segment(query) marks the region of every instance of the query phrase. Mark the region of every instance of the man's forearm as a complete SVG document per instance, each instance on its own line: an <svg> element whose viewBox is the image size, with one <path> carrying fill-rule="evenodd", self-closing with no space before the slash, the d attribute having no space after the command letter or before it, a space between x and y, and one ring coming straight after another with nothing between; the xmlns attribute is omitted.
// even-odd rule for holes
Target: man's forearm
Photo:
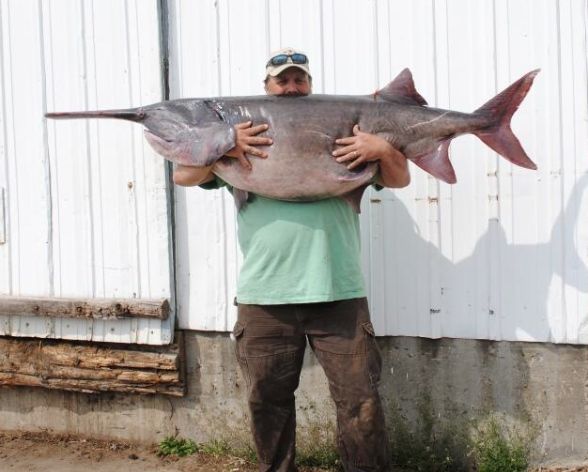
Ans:
<svg viewBox="0 0 588 472"><path fill-rule="evenodd" d="M377 183L385 187L392 188L399 188L406 187L410 182L410 175L408 167L408 162L405 156L399 151L392 147L391 146L389 152L382 156L379 161L379 173L376 179Z"/></svg>
<svg viewBox="0 0 588 472"><path fill-rule="evenodd" d="M214 179L214 175L211 170L213 166L203 167L197 167L178 165L174 168L173 177L173 181L176 185L185 186L196 186Z"/></svg>

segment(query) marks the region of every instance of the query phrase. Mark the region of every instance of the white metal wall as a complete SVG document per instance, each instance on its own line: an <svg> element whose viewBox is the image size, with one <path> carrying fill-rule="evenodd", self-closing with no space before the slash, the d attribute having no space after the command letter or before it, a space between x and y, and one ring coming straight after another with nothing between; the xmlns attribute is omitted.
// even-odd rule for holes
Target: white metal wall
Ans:
<svg viewBox="0 0 588 472"><path fill-rule="evenodd" d="M144 144L141 127L118 121L47 121L43 116L44 112L130 107L162 100L158 2L154 0L50 0L0 0L0 183L2 199L0 233L0 293L22 296L156 298L171 296L170 239L165 163ZM54 337L85 340L161 344L171 341L173 321L88 321L14 317L0 317L0 335Z"/></svg>
<svg viewBox="0 0 588 472"><path fill-rule="evenodd" d="M441 183L412 166L412 184L404 190L374 192L364 197L362 219L365 271L374 321L378 334L588 343L588 152L587 43L588 9L587 0L499 0L476 2L465 0L316 0L292 1L170 0L170 76L172 97L262 94L263 66L269 51L291 44L310 54L315 93L364 94L383 86L405 67L411 68L419 91L433 106L471 112L523 74L538 67L542 69L530 93L513 119L513 129L539 167L537 172L516 168L497 156L474 137L461 137L452 143L451 152L459 183L452 186ZM233 202L225 192L177 188L176 192L177 268L179 314L181 327L223 331L231 328L235 314L232 302L240 257L235 239Z"/></svg>

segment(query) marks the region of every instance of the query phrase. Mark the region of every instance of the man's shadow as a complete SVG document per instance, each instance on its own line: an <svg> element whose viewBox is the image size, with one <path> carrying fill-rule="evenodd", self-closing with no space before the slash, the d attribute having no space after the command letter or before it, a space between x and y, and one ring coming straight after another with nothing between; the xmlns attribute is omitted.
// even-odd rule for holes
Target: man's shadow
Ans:
<svg viewBox="0 0 588 472"><path fill-rule="evenodd" d="M376 330L379 334L417 336L433 338L446 337L497 340L510 340L575 343L588 341L588 319L582 319L578 303L578 293L588 293L588 267L579 255L575 240L581 204L588 181L588 173L578 179L563 209L552 226L549 239L545 243L519 244L509 242L505 230L497 219L490 219L486 231L476 243L471 255L457 262L451 261L434 245L421 236L416 223L404 204L390 192L382 198L381 209L369 210L383 212L377 219L382 226L370 235L371 264L369 297ZM376 286L385 280L387 287ZM372 195L377 200L379 192Z"/></svg>

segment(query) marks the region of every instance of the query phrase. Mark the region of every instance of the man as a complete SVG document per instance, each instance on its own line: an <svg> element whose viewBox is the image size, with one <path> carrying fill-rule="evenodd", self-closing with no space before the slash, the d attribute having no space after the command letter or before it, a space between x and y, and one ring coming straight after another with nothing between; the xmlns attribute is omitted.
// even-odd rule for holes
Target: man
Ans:
<svg viewBox="0 0 588 472"><path fill-rule="evenodd" d="M338 444L342 462L347 471L388 471L386 431L378 387L381 369L381 359L370 320L360 263L359 218L349 205L338 197L309 203L278 201L254 195L238 215L238 238L244 256L237 289L238 319L233 332L236 339L236 354L248 386L252 431L258 455L260 471L295 471L295 415L294 392L298 385L307 339L327 375L331 394L337 408ZM362 132L356 124L352 136L337 139L333 158L351 168L369 161L379 161L379 172L375 183L388 187L402 187L408 185L410 178L405 157L382 137ZM309 95L313 85L307 55L287 47L271 55L266 67L265 92L270 95ZM226 155L240 160L242 165L251 166L246 155L267 159L268 153L258 146L270 146L273 142L262 134L269 126L248 122L237 125L235 146ZM174 182L179 185L201 185L207 189L224 185L211 172L211 167L201 168L178 166L173 173Z"/></svg>

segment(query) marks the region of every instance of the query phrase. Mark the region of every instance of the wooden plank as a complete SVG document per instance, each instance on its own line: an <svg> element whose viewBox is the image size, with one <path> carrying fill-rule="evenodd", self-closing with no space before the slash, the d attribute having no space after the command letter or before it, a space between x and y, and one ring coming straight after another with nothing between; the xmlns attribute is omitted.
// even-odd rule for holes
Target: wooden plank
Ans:
<svg viewBox="0 0 588 472"><path fill-rule="evenodd" d="M183 338L179 335L175 344L164 348L130 345L102 344L26 339L0 338L0 385L13 386L33 386L91 393L110 391L134 393L160 393L175 396L183 396L185 392L185 376Z"/></svg>
<svg viewBox="0 0 588 472"><path fill-rule="evenodd" d="M43 378L29 375L5 373L0 372L0 385L11 386L43 387L45 388L79 392L86 393L114 392L129 393L152 394L163 394L171 396L180 397L185 396L184 387L180 386L170 385L129 384L122 382L113 382L79 379Z"/></svg>
<svg viewBox="0 0 588 472"><path fill-rule="evenodd" d="M121 299L99 298L87 299L65 298L0 296L0 315L11 316L43 316L65 318L82 318L103 319L146 318L167 319L169 315L169 303L167 299L152 300L148 299Z"/></svg>
<svg viewBox="0 0 588 472"><path fill-rule="evenodd" d="M181 350L175 345L166 347L164 351L147 351L108 347L87 343L82 344L52 341L34 341L30 339L17 340L13 338L0 338L0 370L8 370L5 366L9 360L18 364L25 361L32 362L41 362L48 365L68 367L76 367L81 369L122 368L150 369L170 371L178 369L178 356Z"/></svg>

